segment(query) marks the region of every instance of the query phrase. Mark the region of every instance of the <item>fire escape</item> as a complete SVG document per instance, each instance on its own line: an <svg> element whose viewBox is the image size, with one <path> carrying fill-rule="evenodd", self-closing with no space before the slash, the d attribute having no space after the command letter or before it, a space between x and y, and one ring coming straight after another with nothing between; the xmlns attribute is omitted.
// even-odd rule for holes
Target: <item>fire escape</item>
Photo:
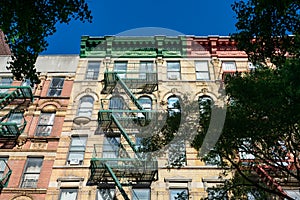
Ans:
<svg viewBox="0 0 300 200"><path fill-rule="evenodd" d="M1 113L0 126L0 138L1 148L13 148L15 145L18 138L23 132L25 128L26 124L23 114L25 109L33 100L33 96L31 87L27 86L0 86L0 106L1 110L0 115ZM6 161L2 159L0 162L0 171L1 169L0 178L0 190L7 186L10 176L12 172Z"/></svg>
<svg viewBox="0 0 300 200"><path fill-rule="evenodd" d="M149 110L144 109L134 94L137 93L141 94L150 93L157 90L158 84L157 74L156 70L142 74L138 71L134 70L121 73L107 70L104 74L104 87L101 94L113 94L113 96L118 96L124 99L122 107L115 108L107 107L108 104L112 105L111 99L101 99L102 107L98 114L98 120L99 126L103 131L110 144L113 151L117 152L117 156L107 158L103 157L103 147L94 145L94 154L91 160L90 171L90 177L88 183L91 185L98 185L99 188L103 188L107 185L112 185L117 188L125 200L129 200L128 192L132 186L141 184L150 186L151 182L157 180L157 161L151 158L146 158L143 153L139 151L137 140L135 135L139 131L137 127L150 119Z"/></svg>

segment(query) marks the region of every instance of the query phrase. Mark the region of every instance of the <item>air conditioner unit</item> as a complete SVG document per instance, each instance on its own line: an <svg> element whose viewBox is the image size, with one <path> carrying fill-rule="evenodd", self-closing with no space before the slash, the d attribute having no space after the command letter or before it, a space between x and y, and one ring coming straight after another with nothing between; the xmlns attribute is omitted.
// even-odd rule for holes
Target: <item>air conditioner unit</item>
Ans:
<svg viewBox="0 0 300 200"><path fill-rule="evenodd" d="M76 165L80 164L80 160L77 158L73 158L68 161L70 165Z"/></svg>

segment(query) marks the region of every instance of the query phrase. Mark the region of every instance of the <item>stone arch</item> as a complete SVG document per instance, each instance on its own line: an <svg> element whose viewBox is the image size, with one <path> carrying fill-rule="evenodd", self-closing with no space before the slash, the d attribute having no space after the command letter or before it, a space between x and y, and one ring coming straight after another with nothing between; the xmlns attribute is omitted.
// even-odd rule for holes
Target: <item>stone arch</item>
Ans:
<svg viewBox="0 0 300 200"><path fill-rule="evenodd" d="M33 200L33 198L29 196L25 195L20 195L15 197L14 197L10 200Z"/></svg>

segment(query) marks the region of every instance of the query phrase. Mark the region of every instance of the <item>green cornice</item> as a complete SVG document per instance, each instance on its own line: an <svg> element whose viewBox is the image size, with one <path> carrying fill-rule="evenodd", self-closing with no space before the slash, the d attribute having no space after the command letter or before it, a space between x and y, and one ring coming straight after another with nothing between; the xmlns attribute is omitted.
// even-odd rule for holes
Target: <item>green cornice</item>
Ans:
<svg viewBox="0 0 300 200"><path fill-rule="evenodd" d="M108 57L118 57L131 58L135 57L140 58L145 57L145 58L168 57L186 57L186 37L184 36L173 37L163 36L136 37L120 36L109 36L99 37L81 36L81 42L80 57L85 58L93 57L93 58L97 57L101 58Z"/></svg>

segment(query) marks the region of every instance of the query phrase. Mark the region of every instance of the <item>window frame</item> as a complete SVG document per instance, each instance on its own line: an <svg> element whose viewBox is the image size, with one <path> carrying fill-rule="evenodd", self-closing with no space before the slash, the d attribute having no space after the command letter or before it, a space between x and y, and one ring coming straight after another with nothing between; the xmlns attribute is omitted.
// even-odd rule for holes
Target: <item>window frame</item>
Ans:
<svg viewBox="0 0 300 200"><path fill-rule="evenodd" d="M35 133L35 136L44 137L50 136L52 133L53 127L55 122L56 114L55 112L41 112L41 114L40 114L38 122ZM49 117L49 121L46 122L48 123L41 123L42 117L45 117L47 115L52 115ZM50 131L46 132L40 132L39 129L43 127L47 128L46 129L50 128ZM46 133L48 134L45 134Z"/></svg>
<svg viewBox="0 0 300 200"><path fill-rule="evenodd" d="M209 65L208 61L195 61L195 68L196 80L203 80L201 81L211 80L210 74ZM207 76L207 78L201 78L201 75L199 74L206 74ZM204 67L207 67L207 69L203 69L203 67L205 66L200 65L201 62L201 64L206 63L206 66ZM201 66L196 66L199 65Z"/></svg>
<svg viewBox="0 0 300 200"><path fill-rule="evenodd" d="M236 62L234 61L222 61L222 69L223 73L229 73L236 72L237 70ZM233 68L232 66L230 67L225 65L230 65L228 64L233 64Z"/></svg>
<svg viewBox="0 0 300 200"><path fill-rule="evenodd" d="M88 139L87 135L74 135L70 137L72 138L71 139L68 154L67 160L67 164L72 165L82 165L84 160L86 147L87 143L87 139ZM75 158L71 158L73 154L78 155L82 155L82 157L81 159L77 157ZM79 140L80 141L80 145L76 145L72 144L75 143L75 138ZM84 142L81 142L82 141Z"/></svg>
<svg viewBox="0 0 300 200"><path fill-rule="evenodd" d="M64 84L65 78L66 77L53 77L50 84L47 94L47 96L52 97L57 97L61 96ZM54 86L54 83L56 79L58 82L56 86ZM55 92L54 93L54 94L51 93Z"/></svg>
<svg viewBox="0 0 300 200"><path fill-rule="evenodd" d="M8 156L6 157L2 156L1 158L0 156L0 177L1 179L5 177L2 176L6 174L5 173L9 170L9 168L7 164L9 158Z"/></svg>
<svg viewBox="0 0 300 200"><path fill-rule="evenodd" d="M101 64L101 62L99 61L88 61L85 77L85 80L98 80Z"/></svg>
<svg viewBox="0 0 300 200"><path fill-rule="evenodd" d="M151 192L150 188L132 188L132 193L131 191L132 195L131 193L132 197L132 200L151 200ZM136 191L138 191L141 193L139 194L144 194L146 191L147 195L146 193L147 198L146 196L147 199L141 198L141 196L137 195Z"/></svg>
<svg viewBox="0 0 300 200"><path fill-rule="evenodd" d="M76 192L76 196L74 200L77 200L78 196L78 188L60 188L59 200L71 200L69 199L63 199L62 195L63 195L64 192L72 191Z"/></svg>
<svg viewBox="0 0 300 200"><path fill-rule="evenodd" d="M95 101L93 97L89 95L86 95L80 98L77 112L77 116L80 117L86 117L91 118L93 110L94 102ZM83 106L83 103L91 103L92 104L88 106ZM87 99L88 98L90 99L87 101L82 101L85 99ZM88 113L88 115L86 114L83 113ZM93 100L90 102L89 100Z"/></svg>
<svg viewBox="0 0 300 200"><path fill-rule="evenodd" d="M22 188L37 188L39 178L43 164L44 158L42 157L28 157L26 161L26 162L23 173L22 174L22 178L20 186ZM39 166L39 170L35 171L28 171L30 165L33 165L35 160L35 162L40 162L38 168ZM34 175L37 177L36 179L24 178L28 175ZM30 184L29 186L25 185L28 183L33 184L32 187ZM24 181L27 180L35 180L31 182ZM33 162L33 163L29 163L32 162Z"/></svg>
<svg viewBox="0 0 300 200"><path fill-rule="evenodd" d="M147 73L153 73L154 71L154 62L152 61L140 61L139 66L139 79L147 79Z"/></svg>
<svg viewBox="0 0 300 200"><path fill-rule="evenodd" d="M96 200L105 200L101 195L101 190L103 190L107 193L108 192L109 194L108 195L110 196L111 200L113 200L116 195L116 190L113 188L99 188L97 189Z"/></svg>
<svg viewBox="0 0 300 200"><path fill-rule="evenodd" d="M167 61L167 79L170 80L181 80L181 65L180 61ZM174 67L176 63L177 67L175 69ZM177 68L178 66L178 70ZM175 74L177 75L174 75Z"/></svg>
<svg viewBox="0 0 300 200"><path fill-rule="evenodd" d="M172 200L177 200L174 198L179 196L178 195L181 190L182 192L185 191L186 191L187 197L187 199L186 200L190 199L189 198L189 192L188 188L170 188L169 191L169 199ZM176 196L173 195L175 194L173 192L178 192L176 193L175 193Z"/></svg>
<svg viewBox="0 0 300 200"><path fill-rule="evenodd" d="M128 65L128 61L115 61L114 64L114 72L118 72L116 73L118 74L120 78L126 78L126 76ZM119 67L123 67L119 69L118 69ZM125 67L123 70L124 65Z"/></svg>

